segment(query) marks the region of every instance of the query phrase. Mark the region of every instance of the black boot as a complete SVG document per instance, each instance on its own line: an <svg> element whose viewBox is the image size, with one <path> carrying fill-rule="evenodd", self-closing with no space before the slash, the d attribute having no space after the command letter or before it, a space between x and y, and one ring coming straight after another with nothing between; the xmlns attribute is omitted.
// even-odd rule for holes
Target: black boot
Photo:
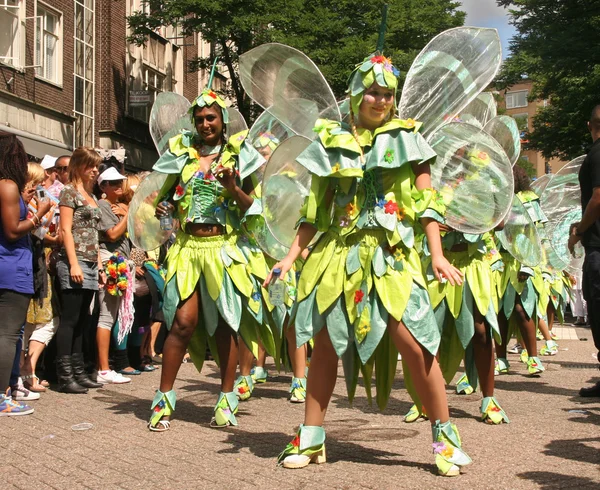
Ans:
<svg viewBox="0 0 600 490"><path fill-rule="evenodd" d="M73 376L72 359L71 355L64 355L56 358L57 373L59 385L59 391L66 393L81 394L87 393L88 389L78 384Z"/></svg>
<svg viewBox="0 0 600 490"><path fill-rule="evenodd" d="M84 368L83 353L72 354L72 361L73 375L76 383L83 387L88 388L99 388L103 386L102 384L92 381L88 376Z"/></svg>

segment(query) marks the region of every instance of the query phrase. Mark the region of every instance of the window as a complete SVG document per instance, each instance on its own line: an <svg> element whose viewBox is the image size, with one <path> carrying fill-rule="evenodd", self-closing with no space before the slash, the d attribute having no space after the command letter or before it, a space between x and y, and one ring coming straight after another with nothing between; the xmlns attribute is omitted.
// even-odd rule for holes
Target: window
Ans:
<svg viewBox="0 0 600 490"><path fill-rule="evenodd" d="M130 80L130 90L144 90L149 92L149 101L144 105L135 105L130 102L130 114L135 118L148 122L152 106L158 94L166 89L166 75L144 65L141 72L141 84L136 82L135 78L131 75Z"/></svg>
<svg viewBox="0 0 600 490"><path fill-rule="evenodd" d="M24 36L24 22L22 9L23 5L22 0L0 0L0 62L6 63L16 67L21 67L24 63L22 64L24 44L21 37Z"/></svg>
<svg viewBox="0 0 600 490"><path fill-rule="evenodd" d="M60 15L44 7L38 5L37 10L37 17L35 43L35 65L42 65L36 68L36 75L50 81L57 83L62 83L60 60L61 49L60 42Z"/></svg>
<svg viewBox="0 0 600 490"><path fill-rule="evenodd" d="M94 62L94 0L75 0L75 71L74 75L75 91L74 97L75 129L75 147L82 146L94 146L94 73L95 69Z"/></svg>
<svg viewBox="0 0 600 490"><path fill-rule="evenodd" d="M526 91L507 92L505 96L506 106L507 109L510 109L522 107L528 107L527 95L528 97L528 91L524 90Z"/></svg>

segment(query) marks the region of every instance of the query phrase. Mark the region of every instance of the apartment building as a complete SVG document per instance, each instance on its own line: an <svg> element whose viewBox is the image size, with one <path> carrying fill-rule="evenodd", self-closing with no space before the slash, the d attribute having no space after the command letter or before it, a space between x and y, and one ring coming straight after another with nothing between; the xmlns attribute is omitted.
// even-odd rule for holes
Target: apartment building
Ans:
<svg viewBox="0 0 600 490"><path fill-rule="evenodd" d="M82 145L103 148L106 156L112 154L121 160L125 157L125 166L131 170L150 169L157 157L149 131L148 122L151 106L157 94L162 91L175 91L192 101L202 84L203 73L190 73L187 68L189 61L208 52L209 46L196 36L181 37L176 27L162 27L150 35L146 44L140 47L127 43L128 30L126 15L148 7L140 0L0 0L0 129L18 134L31 158L40 158L47 154L57 156L67 153Z"/></svg>
<svg viewBox="0 0 600 490"><path fill-rule="evenodd" d="M527 79L505 90L500 91L501 99L500 106L506 110L506 114L511 116L516 120L518 125L522 132L523 138L522 142L525 142L525 131L532 131L533 118L539 107L543 107L549 102L545 100L538 100L529 102L528 99L533 83ZM522 150L521 157L528 160L534 166L538 177L546 173L555 173L567 163L556 158L548 160L544 158L542 154L531 150Z"/></svg>

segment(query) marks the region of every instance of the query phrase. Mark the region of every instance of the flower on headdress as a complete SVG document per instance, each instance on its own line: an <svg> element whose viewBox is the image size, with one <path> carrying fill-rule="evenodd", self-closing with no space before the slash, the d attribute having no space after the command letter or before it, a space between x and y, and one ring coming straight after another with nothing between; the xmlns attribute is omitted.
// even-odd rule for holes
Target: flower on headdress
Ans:
<svg viewBox="0 0 600 490"><path fill-rule="evenodd" d="M176 188L175 192L178 197L182 196L184 193L184 188L180 185L179 184Z"/></svg>
<svg viewBox="0 0 600 490"><path fill-rule="evenodd" d="M399 209L397 203L390 200L389 200L384 204L384 209L386 214L395 214L398 210Z"/></svg>
<svg viewBox="0 0 600 490"><path fill-rule="evenodd" d="M400 76L400 72L397 68L392 65L392 71L393 75L397 77Z"/></svg>
<svg viewBox="0 0 600 490"><path fill-rule="evenodd" d="M370 61L373 63L384 63L388 60L382 55L377 55L372 57L371 57Z"/></svg>
<svg viewBox="0 0 600 490"><path fill-rule="evenodd" d="M210 90L207 93L207 95L214 99L218 98L217 97L217 95L214 91Z"/></svg>
<svg viewBox="0 0 600 490"><path fill-rule="evenodd" d="M364 292L362 290L358 290L355 292L354 299L354 303L357 304L361 302L363 300L364 296Z"/></svg>
<svg viewBox="0 0 600 490"><path fill-rule="evenodd" d="M404 208L401 208L399 207L396 212L398 220L398 221L402 221L404 219L405 215L405 213Z"/></svg>
<svg viewBox="0 0 600 490"><path fill-rule="evenodd" d="M389 164L390 164L393 162L395 153L393 149L389 149L385 152L384 157L384 161Z"/></svg>

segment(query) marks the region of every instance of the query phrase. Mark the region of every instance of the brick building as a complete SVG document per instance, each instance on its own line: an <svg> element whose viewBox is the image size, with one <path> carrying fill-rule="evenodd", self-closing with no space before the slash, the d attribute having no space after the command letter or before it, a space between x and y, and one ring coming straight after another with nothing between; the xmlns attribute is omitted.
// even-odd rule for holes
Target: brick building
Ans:
<svg viewBox="0 0 600 490"><path fill-rule="evenodd" d="M47 154L59 156L83 145L111 149L125 148L128 169L149 169L157 157L148 129L148 119L152 102L159 91L175 91L192 101L201 86L204 73L188 73L187 62L211 49L196 36L180 37L175 27L160 28L150 36L145 46L139 47L127 43L128 29L126 15L146 7L142 0L0 0L0 129L18 134L31 157L40 158Z"/></svg>

